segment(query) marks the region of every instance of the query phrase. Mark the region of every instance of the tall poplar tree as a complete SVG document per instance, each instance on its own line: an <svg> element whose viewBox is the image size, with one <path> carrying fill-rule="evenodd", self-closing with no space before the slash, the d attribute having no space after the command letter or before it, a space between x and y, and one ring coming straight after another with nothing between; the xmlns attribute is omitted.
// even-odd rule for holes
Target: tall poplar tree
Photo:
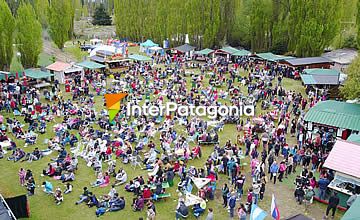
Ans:
<svg viewBox="0 0 360 220"><path fill-rule="evenodd" d="M50 28L50 35L52 39L58 47L58 48L62 49L64 47L64 43L69 39L69 29L70 31L72 21L71 20L73 17L71 13L72 11L70 3L68 0L52 0L48 11L48 21Z"/></svg>
<svg viewBox="0 0 360 220"><path fill-rule="evenodd" d="M24 68L36 67L38 61L38 57L41 52L42 48L42 28L40 22L36 19L36 15L34 10L31 4L22 2L19 7L17 12L16 25L16 29L17 31L16 36L16 40L18 47L18 49L21 54L20 60Z"/></svg>
<svg viewBox="0 0 360 220"><path fill-rule="evenodd" d="M1 10L0 17L0 69L7 70L11 69L10 68L11 61L13 57L13 38L15 27L15 20L11 13L10 9L5 1L6 0L0 0L0 12Z"/></svg>

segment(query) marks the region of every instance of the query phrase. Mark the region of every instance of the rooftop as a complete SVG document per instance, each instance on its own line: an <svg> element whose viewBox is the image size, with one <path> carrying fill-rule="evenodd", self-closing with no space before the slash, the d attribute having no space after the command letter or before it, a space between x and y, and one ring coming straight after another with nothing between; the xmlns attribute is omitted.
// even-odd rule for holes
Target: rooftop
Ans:
<svg viewBox="0 0 360 220"><path fill-rule="evenodd" d="M331 126L345 129L349 129L357 131L360 131L360 104L349 103L331 100L323 101L318 103L306 113L304 120L310 122Z"/></svg>
<svg viewBox="0 0 360 220"><path fill-rule="evenodd" d="M360 145L355 143L353 143L338 139L335 143L332 149L323 166L330 169L358 178L360 178L360 164L358 161L360 157Z"/></svg>
<svg viewBox="0 0 360 220"><path fill-rule="evenodd" d="M46 69L51 70L57 72L61 72L71 67L71 64L66 63L58 61L56 61L56 62L47 66Z"/></svg>
<svg viewBox="0 0 360 220"><path fill-rule="evenodd" d="M336 63L338 63L344 65L350 64L352 61L353 60L357 57L358 53L356 50L350 49L339 49L329 52L323 54L322 57L326 58Z"/></svg>
<svg viewBox="0 0 360 220"><path fill-rule="evenodd" d="M286 62L293 66L302 66L314 64L332 63L333 61L330 60L323 57L308 57L304 58L298 58L290 59L286 60Z"/></svg>

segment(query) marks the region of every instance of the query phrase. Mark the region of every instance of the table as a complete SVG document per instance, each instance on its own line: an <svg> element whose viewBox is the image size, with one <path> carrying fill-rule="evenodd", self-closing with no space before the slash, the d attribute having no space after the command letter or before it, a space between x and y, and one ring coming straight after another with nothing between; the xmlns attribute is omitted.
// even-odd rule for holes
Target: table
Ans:
<svg viewBox="0 0 360 220"><path fill-rule="evenodd" d="M168 182L163 182L162 184L162 188L165 189L170 187ZM151 184L150 187L151 190L155 190L156 189L156 185L155 184ZM144 189L144 185L143 185L140 187L142 191Z"/></svg>

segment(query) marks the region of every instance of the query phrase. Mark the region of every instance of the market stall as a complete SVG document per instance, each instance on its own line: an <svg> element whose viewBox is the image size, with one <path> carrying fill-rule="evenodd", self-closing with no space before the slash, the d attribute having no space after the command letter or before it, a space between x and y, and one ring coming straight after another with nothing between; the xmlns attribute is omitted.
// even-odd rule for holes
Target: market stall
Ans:
<svg viewBox="0 0 360 220"><path fill-rule="evenodd" d="M80 76L82 79L83 75L83 68L78 66L62 62L58 61L56 61L56 62L46 67L46 68L50 73L54 74L54 79L59 81L60 84L64 84L66 80L72 79L76 76Z"/></svg>
<svg viewBox="0 0 360 220"><path fill-rule="evenodd" d="M338 192L340 200L339 206L345 209L347 205L346 202L349 197L355 193L360 195L360 164L358 161L360 157L360 144L346 141L338 139L329 155L325 161L323 167L330 169L335 171L335 175L333 179L328 186L329 190Z"/></svg>
<svg viewBox="0 0 360 220"><path fill-rule="evenodd" d="M51 77L55 75L54 74L40 70L41 69L28 69L24 70L24 74L25 72L24 80L26 80L27 84L27 85L32 86L36 88L42 88L47 87L51 85Z"/></svg>
<svg viewBox="0 0 360 220"><path fill-rule="evenodd" d="M147 39L149 40L144 41L146 42L140 43L140 50L138 51L145 53L147 53L148 49L152 47L158 47L160 46L152 41L153 40Z"/></svg>
<svg viewBox="0 0 360 220"><path fill-rule="evenodd" d="M345 140L353 133L357 133L360 132L360 104L341 102L339 101L329 100L327 101L323 101L318 103L307 112L304 119L306 134L305 132L306 138L313 138L313 136L316 132L314 131L326 131L332 133L334 137L339 137Z"/></svg>

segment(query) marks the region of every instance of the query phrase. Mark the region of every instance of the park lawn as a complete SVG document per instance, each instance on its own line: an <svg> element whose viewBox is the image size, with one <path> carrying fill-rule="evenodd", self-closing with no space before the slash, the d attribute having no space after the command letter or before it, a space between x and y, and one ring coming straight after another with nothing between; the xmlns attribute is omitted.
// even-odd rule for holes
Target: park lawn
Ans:
<svg viewBox="0 0 360 220"><path fill-rule="evenodd" d="M93 170L87 167L83 160L79 159L79 168L76 174L76 180L73 182L74 188L73 192L64 196L64 201L60 206L55 205L54 201L52 196L45 195L40 188L37 189L34 196L29 197L31 215L30 219L43 220L52 218L63 219L96 219L95 212L95 208L90 209L82 203L78 206L74 205L82 191L83 186L90 186L90 183L97 180ZM51 158L57 156L55 151L51 155L40 160L31 163L25 162L11 162L4 159L0 161L0 169L3 171L0 174L0 193L7 197L25 194L26 188L19 186L17 171L21 168L32 169L37 185L41 185L44 180L51 181L55 187L60 187L64 190L64 186L60 181L52 179L48 177L41 177L42 170L46 167ZM178 194L176 191L179 179L176 177L175 182L175 186L166 190L173 196L164 201L155 202L157 213L156 219L161 220L173 219L176 213L174 213L177 203ZM125 215L129 219L138 219L138 217L146 217L146 211L138 212L133 212L130 206L133 198L133 194L126 192L122 186L117 186L117 190L120 196L124 196L126 201L126 206L124 210L112 213L107 213L101 218L112 219L118 219ZM214 210L215 219L225 219L228 214L226 210L222 208L221 185L228 181L226 175L220 174L217 183L217 190L215 194L215 200L207 202L207 207L212 207ZM227 124L219 134L220 145L223 146L228 139L236 143L237 132L234 124ZM29 153L36 146L42 149L46 149L45 139L53 138L54 134L51 127L56 123L48 123L47 134L39 134L37 144L28 146L25 150ZM201 159L190 160L187 165L199 168L204 167L204 163L213 150L213 146L203 146L202 151L203 155ZM121 167L125 169L128 174L128 180L140 175L146 178L147 172L137 167L134 171L129 164L123 165L120 160L117 160L117 168ZM304 90L299 81L292 81L287 82L288 79L284 79L284 88L304 92ZM110 187L104 188L91 188L90 190L98 196L108 193ZM103 108L102 96L95 96L95 107L98 112ZM261 204L262 207L270 207L271 198L271 194L266 194L265 199ZM251 186L250 175L244 188L244 193ZM15 140L17 146L24 147L24 140ZM159 147L158 133L154 139L155 144ZM183 134L179 125L174 128L181 134ZM289 138L289 143L294 144L296 140L293 138ZM187 85L191 86L190 77L187 77ZM70 98L70 94L64 94L65 99ZM55 118L57 123L61 122L62 118ZM246 167L244 172L249 173L249 167ZM12 117L12 115L4 114L5 117ZM76 130L71 130L71 133L76 133ZM246 161L249 165L249 159L245 158ZM14 140L14 136L10 135L10 138ZM188 219L195 219L192 215ZM103 170L108 167L104 164ZM206 78L205 85L209 82ZM246 87L241 89L246 92ZM288 186L292 188L291 184L287 183ZM97 124L93 128L98 129ZM198 192L194 188L193 193ZM221 89L225 89L225 84ZM192 148L195 144L190 144ZM245 197L241 200L245 202ZM69 151L69 145L66 150ZM110 180L113 182L114 178Z"/></svg>

